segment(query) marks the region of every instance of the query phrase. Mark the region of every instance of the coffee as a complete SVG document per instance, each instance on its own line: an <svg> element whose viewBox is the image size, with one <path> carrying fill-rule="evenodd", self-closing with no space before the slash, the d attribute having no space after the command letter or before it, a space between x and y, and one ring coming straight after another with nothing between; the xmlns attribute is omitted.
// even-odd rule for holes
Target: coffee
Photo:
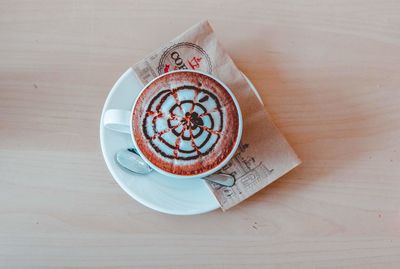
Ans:
<svg viewBox="0 0 400 269"><path fill-rule="evenodd" d="M132 120L133 136L139 150L146 159L155 166L162 170L172 174L185 176L202 174L220 165L233 151L239 136L239 120L240 114L233 98L223 85L211 77L201 73L191 72L171 72L148 84L139 96L133 110Z"/></svg>

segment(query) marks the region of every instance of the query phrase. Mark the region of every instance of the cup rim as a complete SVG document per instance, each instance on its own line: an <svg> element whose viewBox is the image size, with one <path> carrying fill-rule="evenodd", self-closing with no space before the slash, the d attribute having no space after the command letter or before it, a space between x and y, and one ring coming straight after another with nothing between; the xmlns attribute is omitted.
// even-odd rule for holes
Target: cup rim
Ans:
<svg viewBox="0 0 400 269"><path fill-rule="evenodd" d="M210 74L202 71L192 70L184 69L186 70L176 70L165 73L154 78L145 85L139 93L136 98L131 109L129 127L130 125L130 132L131 138L136 149L143 160L151 167L156 171L168 177L188 179L191 178L201 178L212 174L219 170L224 166L230 161L237 150L241 140L243 129L243 123L242 114L239 103L230 88L223 82L219 79ZM168 172L160 168L148 160L146 156L142 152L138 146L135 140L132 123L133 115L136 104L138 100L141 95L145 90L151 84L155 81L163 77L172 73L185 73L187 72L196 73L204 75L216 81L221 84L231 97L234 102L236 108L238 113L238 133L236 141L234 146L231 151L225 159L219 164L215 167L202 173L194 175L181 175Z"/></svg>

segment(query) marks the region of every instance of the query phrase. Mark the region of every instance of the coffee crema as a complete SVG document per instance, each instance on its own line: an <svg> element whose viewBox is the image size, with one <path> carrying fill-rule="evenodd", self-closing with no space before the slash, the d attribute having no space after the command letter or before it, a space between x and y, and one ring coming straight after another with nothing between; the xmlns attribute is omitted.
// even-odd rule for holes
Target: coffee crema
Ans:
<svg viewBox="0 0 400 269"><path fill-rule="evenodd" d="M239 114L234 101L223 85L212 78L201 73L189 72L174 72L166 74L148 85L139 96L133 109L132 124L134 138L140 151L148 161L162 170L175 175L194 176L208 171L216 167L226 159L235 146L239 133Z"/></svg>

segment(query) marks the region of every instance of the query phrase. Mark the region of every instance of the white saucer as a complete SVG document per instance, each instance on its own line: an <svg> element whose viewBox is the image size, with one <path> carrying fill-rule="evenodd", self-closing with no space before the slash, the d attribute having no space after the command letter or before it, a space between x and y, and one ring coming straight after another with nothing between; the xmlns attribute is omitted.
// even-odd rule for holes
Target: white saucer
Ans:
<svg viewBox="0 0 400 269"><path fill-rule="evenodd" d="M123 109L130 110L137 95L142 88L141 83L138 82L131 67L120 77L111 90L107 98L103 108L100 124L100 139L103 155L108 168L110 172L119 185L133 198L144 205L155 210L168 214L181 215L191 215L205 213L219 208L219 203L213 195L204 181L199 179L177 179L164 176L154 171L146 175L135 174L120 168L116 162L114 156L119 150L128 148L134 146L129 135L120 133L104 128L103 123L103 116L105 111L109 109ZM262 104L262 101L254 86L250 83L253 90Z"/></svg>

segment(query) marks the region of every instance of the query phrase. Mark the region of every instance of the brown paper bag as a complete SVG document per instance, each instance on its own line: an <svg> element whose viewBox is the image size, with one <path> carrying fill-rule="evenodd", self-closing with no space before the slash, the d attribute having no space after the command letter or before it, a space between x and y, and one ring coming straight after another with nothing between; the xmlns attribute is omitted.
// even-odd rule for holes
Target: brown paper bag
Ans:
<svg viewBox="0 0 400 269"><path fill-rule="evenodd" d="M224 82L234 93L240 105L243 117L243 133L240 145L234 157L220 172L232 174L236 180L234 187L223 187L212 183L208 184L221 206L223 210L229 209L263 188L300 164L300 160L286 140L272 122L261 101L249 83L228 55L219 44L215 34L206 20L194 26L157 50L147 57L133 66L133 70L138 78L144 85L159 75L172 70L185 69L200 70L212 74Z"/></svg>

